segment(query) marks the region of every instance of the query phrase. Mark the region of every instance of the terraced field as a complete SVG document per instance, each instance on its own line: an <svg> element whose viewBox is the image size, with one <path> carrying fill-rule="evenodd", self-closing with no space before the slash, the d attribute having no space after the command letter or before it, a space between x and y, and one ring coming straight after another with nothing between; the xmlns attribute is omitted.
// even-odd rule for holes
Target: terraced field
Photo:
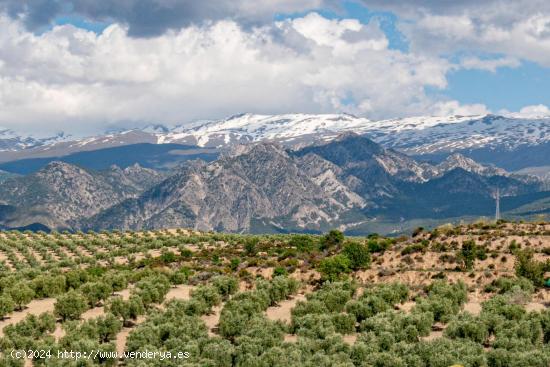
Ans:
<svg viewBox="0 0 550 367"><path fill-rule="evenodd" d="M301 235L276 235L262 236L203 233L183 229L146 232L64 233L1 232L0 242L0 366L91 366L95 365L162 366L447 366L550 366L550 293L544 284L550 265L550 223L502 223L439 227L433 231L416 230L413 236L396 238L370 237L345 237L336 230L323 236ZM51 351L40 358L15 358L11 351ZM93 358L57 358L62 351L93 352ZM155 358L145 358L143 352L158 352Z"/></svg>

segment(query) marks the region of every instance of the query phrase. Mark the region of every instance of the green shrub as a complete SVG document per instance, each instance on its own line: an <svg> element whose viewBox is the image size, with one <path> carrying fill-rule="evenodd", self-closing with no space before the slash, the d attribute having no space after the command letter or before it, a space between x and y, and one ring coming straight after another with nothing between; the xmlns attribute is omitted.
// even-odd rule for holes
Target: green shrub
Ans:
<svg viewBox="0 0 550 367"><path fill-rule="evenodd" d="M65 291L66 287L66 278L63 276L59 276L41 275L34 279L32 283L32 287L35 293L35 297L41 298L52 297L60 294Z"/></svg>
<svg viewBox="0 0 550 367"><path fill-rule="evenodd" d="M318 270L321 274L323 280L335 281L346 277L346 275L352 271L351 267L352 265L350 259L344 255L341 254L330 257L324 259L319 263Z"/></svg>
<svg viewBox="0 0 550 367"><path fill-rule="evenodd" d="M401 255L404 256L414 253L419 252L425 252L427 247L425 244L421 243L416 243L407 246L401 250Z"/></svg>
<svg viewBox="0 0 550 367"><path fill-rule="evenodd" d="M544 280L545 264L534 260L532 252L527 250L519 251L516 251L516 255L515 272L518 277L523 277L530 280L536 286L544 286Z"/></svg>
<svg viewBox="0 0 550 367"><path fill-rule="evenodd" d="M321 238L320 243L320 248L323 250L330 249L334 247L338 247L342 245L344 243L344 239L345 239L344 235L341 231L337 230L331 230L325 235Z"/></svg>
<svg viewBox="0 0 550 367"><path fill-rule="evenodd" d="M447 326L444 333L445 336L452 339L467 339L477 343L483 343L488 337L488 330L487 325L478 318L468 313L462 313L451 320Z"/></svg>
<svg viewBox="0 0 550 367"><path fill-rule="evenodd" d="M105 307L106 311L111 313L117 317L121 318L124 326L129 326L129 321L132 320L134 321L137 320L138 316L143 315L145 311L142 301L138 296L132 295L128 300L124 300L119 296L111 298Z"/></svg>
<svg viewBox="0 0 550 367"><path fill-rule="evenodd" d="M390 248L394 240L390 239L380 239L376 237L372 237L368 236L371 237L368 239L366 244L369 251L369 252L374 253L383 253Z"/></svg>
<svg viewBox="0 0 550 367"><path fill-rule="evenodd" d="M532 294L535 290L533 283L529 280L525 278L521 277L501 277L494 280L488 285L484 288L486 292L490 292L502 294L506 293L510 291L515 287L518 287L522 290L530 294Z"/></svg>
<svg viewBox="0 0 550 367"><path fill-rule="evenodd" d="M270 305L274 305L283 300L288 298L292 294L296 292L299 286L299 282L295 279L283 276L276 276L269 282L264 280L260 280L256 282L256 288L260 291L264 291L269 297L270 301Z"/></svg>
<svg viewBox="0 0 550 367"><path fill-rule="evenodd" d="M244 246L245 252L247 256L255 256L257 252L257 246L259 242L259 238L255 237L249 237L251 238L247 238L244 244Z"/></svg>
<svg viewBox="0 0 550 367"><path fill-rule="evenodd" d="M355 291L355 285L349 282L326 282L321 289L307 296L309 301L317 300L322 302L330 312L343 312L346 303L352 298Z"/></svg>
<svg viewBox="0 0 550 367"><path fill-rule="evenodd" d="M370 295L374 295L379 297L392 306L396 304L404 302L408 299L409 291L408 286L402 283L395 282L393 283L383 284L379 284L373 287L365 289L363 297Z"/></svg>
<svg viewBox="0 0 550 367"><path fill-rule="evenodd" d="M317 242L312 236L308 235L292 235L289 242L289 245L296 248L297 251L303 253L310 253L316 250L317 246Z"/></svg>
<svg viewBox="0 0 550 367"><path fill-rule="evenodd" d="M351 269L355 270L364 269L368 268L371 262L370 253L367 247L363 244L355 241L352 241L345 244L342 252L350 261L350 265Z"/></svg>
<svg viewBox="0 0 550 367"><path fill-rule="evenodd" d="M218 291L218 288L212 285L203 285L194 289L191 293L191 297L205 303L208 309L221 303L222 299L221 295Z"/></svg>
<svg viewBox="0 0 550 367"><path fill-rule="evenodd" d="M218 293L225 299L226 299L231 295L235 293L238 289L238 280L232 277L226 276L218 276L211 279L212 285L216 288Z"/></svg>

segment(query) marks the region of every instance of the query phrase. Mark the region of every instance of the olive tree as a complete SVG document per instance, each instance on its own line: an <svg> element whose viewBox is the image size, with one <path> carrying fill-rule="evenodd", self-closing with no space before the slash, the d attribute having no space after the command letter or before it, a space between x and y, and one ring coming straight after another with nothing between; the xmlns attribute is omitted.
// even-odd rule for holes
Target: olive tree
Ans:
<svg viewBox="0 0 550 367"><path fill-rule="evenodd" d="M79 290L84 294L87 299L88 303L90 307L95 307L99 302L108 298L112 294L112 289L111 285L105 282L99 281L97 282L92 282L84 284Z"/></svg>
<svg viewBox="0 0 550 367"><path fill-rule="evenodd" d="M129 322L131 320L135 321L141 315L145 314L145 309L142 301L140 297L133 294L128 300L124 300L119 296L111 298L106 306L106 310L116 316L122 318L123 326L130 326Z"/></svg>
<svg viewBox="0 0 550 367"><path fill-rule="evenodd" d="M14 302L9 295L4 295L0 296L0 320L3 320L5 316L13 311L15 307L15 303Z"/></svg>
<svg viewBox="0 0 550 367"><path fill-rule="evenodd" d="M30 302L34 298L35 292L26 284L22 282L17 284L16 284L9 289L8 292L14 302L16 306L16 310L22 310L24 306Z"/></svg>
<svg viewBox="0 0 550 367"><path fill-rule="evenodd" d="M62 321L69 320L75 320L79 319L83 312L87 309L88 301L86 297L79 292L75 291L70 291L58 297L56 302L54 306L54 311L56 315L62 319Z"/></svg>

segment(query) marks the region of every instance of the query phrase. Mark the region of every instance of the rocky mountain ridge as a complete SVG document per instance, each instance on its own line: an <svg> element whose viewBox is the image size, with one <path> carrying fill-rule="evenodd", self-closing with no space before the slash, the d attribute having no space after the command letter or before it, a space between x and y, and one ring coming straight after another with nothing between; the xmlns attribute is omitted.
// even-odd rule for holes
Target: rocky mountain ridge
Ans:
<svg viewBox="0 0 550 367"><path fill-rule="evenodd" d="M234 232L318 232L337 227L362 233L368 223L378 220L397 221L425 218L441 219L471 215L490 215L493 211L493 194L498 186L503 197L510 197L516 207L546 195L544 182L534 177L514 175L494 167L489 167L457 154L436 165L416 160L400 152L386 148L361 135L346 133L326 142L293 151L278 143L262 142L236 146L210 163L198 160L184 164L165 175L136 165L124 169L113 167L104 171L94 171L61 162L54 162L37 172L26 176L7 179L0 187L0 196L4 209L0 218L0 225L7 227L20 227L38 223L57 229L143 229L181 227Z"/></svg>
<svg viewBox="0 0 550 367"><path fill-rule="evenodd" d="M81 218L90 216L117 203L126 198L137 196L145 189L157 183L162 180L163 175L155 171L137 166L122 170L116 167L106 171L96 172L62 162L52 162L40 171L30 175L6 179L0 186L0 198L2 205L14 208L9 215L2 218L3 225L16 227L38 222L52 228L71 227L73 222Z"/></svg>

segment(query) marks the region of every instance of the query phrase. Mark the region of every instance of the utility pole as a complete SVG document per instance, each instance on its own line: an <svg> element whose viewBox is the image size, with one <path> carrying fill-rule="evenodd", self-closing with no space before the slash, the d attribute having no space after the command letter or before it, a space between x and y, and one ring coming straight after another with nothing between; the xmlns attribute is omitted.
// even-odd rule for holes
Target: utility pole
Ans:
<svg viewBox="0 0 550 367"><path fill-rule="evenodd" d="M497 188L495 197L496 203L495 220L496 223L499 219L500 221L500 192L498 186Z"/></svg>

